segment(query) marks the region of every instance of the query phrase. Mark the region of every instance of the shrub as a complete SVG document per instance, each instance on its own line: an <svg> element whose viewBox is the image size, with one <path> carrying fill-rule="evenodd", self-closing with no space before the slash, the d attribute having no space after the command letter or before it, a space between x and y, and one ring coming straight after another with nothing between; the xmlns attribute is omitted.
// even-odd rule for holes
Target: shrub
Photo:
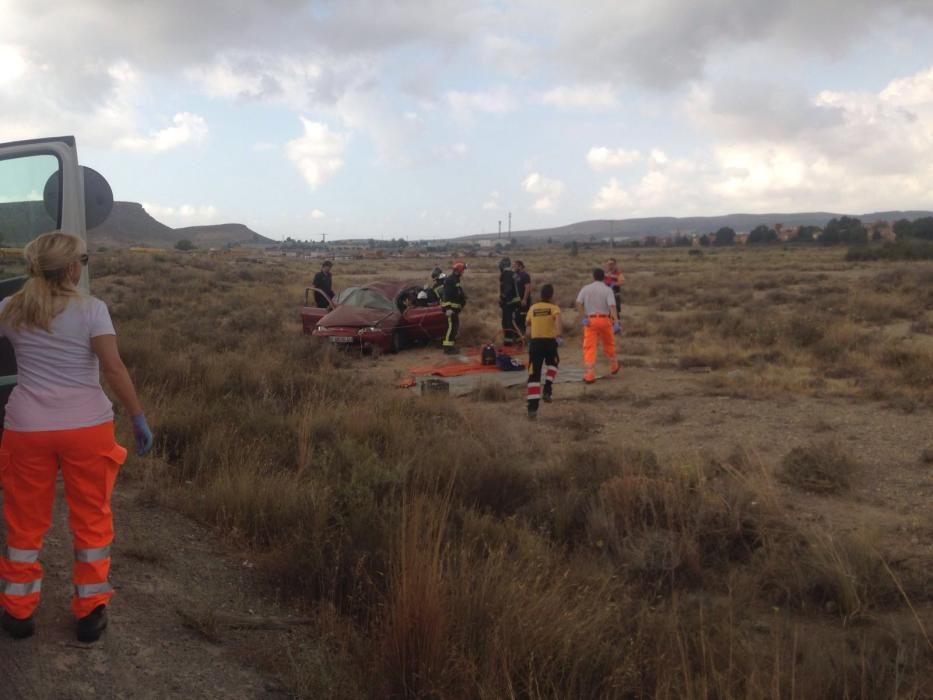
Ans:
<svg viewBox="0 0 933 700"><path fill-rule="evenodd" d="M858 468L858 464L854 457L833 441L792 448L783 459L779 475L782 481L799 488L816 493L835 494L848 490L853 475Z"/></svg>

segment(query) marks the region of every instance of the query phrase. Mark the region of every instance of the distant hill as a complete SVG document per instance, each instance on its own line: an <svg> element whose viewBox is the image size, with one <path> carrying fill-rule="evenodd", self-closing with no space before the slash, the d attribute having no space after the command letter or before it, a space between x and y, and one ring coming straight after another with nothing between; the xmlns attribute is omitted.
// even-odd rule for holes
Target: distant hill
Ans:
<svg viewBox="0 0 933 700"><path fill-rule="evenodd" d="M221 247L229 244L252 245L266 245L277 243L259 234L242 224L234 223L173 229L152 217L139 203L115 201L113 211L104 223L88 232L88 238L90 246L143 246L171 248L180 240L187 239L200 248ZM41 201L0 203L0 239L3 245L22 246L30 240L34 231L54 230L56 221L47 214Z"/></svg>
<svg viewBox="0 0 933 700"><path fill-rule="evenodd" d="M204 226L185 227L174 229L163 224L151 216L139 203L127 202L115 202L113 211L105 222L88 233L89 241L92 245L144 245L154 247L172 247L180 240L189 240L200 248L219 247L229 244L254 245L266 245L276 243L272 239L266 238L242 224L232 223Z"/></svg>
<svg viewBox="0 0 933 700"><path fill-rule="evenodd" d="M657 217L614 220L591 220L557 227L514 231L510 234L513 238L528 240L587 240L592 236L596 238L639 238L643 236L671 236L678 233L685 234L714 232L725 225L739 232L747 232L760 224L771 225L779 223L789 226L813 225L823 227L832 219L843 215L825 212L809 212L805 213L734 214L706 217ZM888 211L857 215L864 223L882 220L913 219L933 215L931 211ZM462 237L457 240L469 240L495 238L497 234L481 234Z"/></svg>

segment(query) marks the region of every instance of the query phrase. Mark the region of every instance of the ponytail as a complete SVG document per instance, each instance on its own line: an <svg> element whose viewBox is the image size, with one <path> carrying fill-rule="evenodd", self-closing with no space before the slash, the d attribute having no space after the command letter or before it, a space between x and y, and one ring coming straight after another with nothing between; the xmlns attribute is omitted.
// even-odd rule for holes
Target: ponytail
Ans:
<svg viewBox="0 0 933 700"><path fill-rule="evenodd" d="M0 323L5 323L18 330L22 328L40 328L49 332L53 318L64 309L71 297L80 296L79 292L71 278L72 265L80 261L85 245L78 237L61 232L53 232L38 236L24 248L24 257L28 265L29 277L20 290L11 297L0 314Z"/></svg>

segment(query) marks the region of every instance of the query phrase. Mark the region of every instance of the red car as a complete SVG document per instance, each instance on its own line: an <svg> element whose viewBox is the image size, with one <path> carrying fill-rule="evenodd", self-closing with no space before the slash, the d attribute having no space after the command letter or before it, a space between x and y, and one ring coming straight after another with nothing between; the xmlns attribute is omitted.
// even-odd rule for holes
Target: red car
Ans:
<svg viewBox="0 0 933 700"><path fill-rule="evenodd" d="M423 288L421 284L399 281L373 283L344 289L334 299L330 309L313 307L313 288L306 288L304 307L301 312L303 333L326 338L333 344L368 349L376 348L386 352L395 352L412 345L426 344L432 340L442 339L447 330L447 320L444 311L437 303L418 306L417 295Z"/></svg>

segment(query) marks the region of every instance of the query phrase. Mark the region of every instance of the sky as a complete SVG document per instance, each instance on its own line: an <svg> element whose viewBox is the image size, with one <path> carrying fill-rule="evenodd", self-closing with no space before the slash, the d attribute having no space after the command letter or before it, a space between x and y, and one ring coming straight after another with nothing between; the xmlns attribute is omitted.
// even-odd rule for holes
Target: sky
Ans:
<svg viewBox="0 0 933 700"><path fill-rule="evenodd" d="M933 208L933 0L412 0L160 0L0 0L0 142L62 134L76 135L81 161L106 175L118 200L140 201L154 217L172 226L240 222L271 238L442 238L507 230L510 211L514 230L556 226L589 219L809 211L849 213Z"/></svg>

